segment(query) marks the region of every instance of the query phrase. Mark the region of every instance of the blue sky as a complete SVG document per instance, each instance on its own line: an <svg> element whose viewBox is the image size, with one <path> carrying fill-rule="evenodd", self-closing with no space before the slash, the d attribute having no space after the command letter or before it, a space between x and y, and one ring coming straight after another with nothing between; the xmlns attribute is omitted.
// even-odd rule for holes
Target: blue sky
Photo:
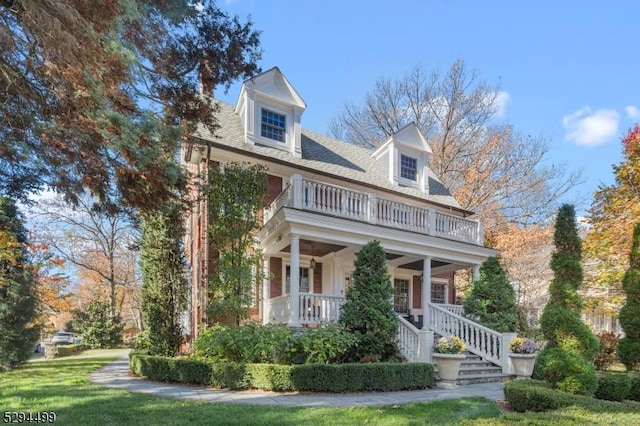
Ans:
<svg viewBox="0 0 640 426"><path fill-rule="evenodd" d="M360 103L378 78L398 78L420 63L428 70L445 70L458 58L462 59L488 83L499 83L505 93L504 116L523 135L543 135L551 146L549 160L574 169L583 169L586 181L570 195L583 198L579 212L589 207L592 192L602 183L613 183L612 165L621 161L620 137L640 118L640 35L640 3L633 0L588 1L515 1L427 0L421 1L335 0L219 0L221 7L229 13L252 18L256 28L262 31L263 58L260 65L265 70L278 65L309 106L302 117L303 128L328 133L328 123L341 112L346 101ZM230 103L236 102L240 87L236 83L227 94L217 93L218 97Z"/></svg>

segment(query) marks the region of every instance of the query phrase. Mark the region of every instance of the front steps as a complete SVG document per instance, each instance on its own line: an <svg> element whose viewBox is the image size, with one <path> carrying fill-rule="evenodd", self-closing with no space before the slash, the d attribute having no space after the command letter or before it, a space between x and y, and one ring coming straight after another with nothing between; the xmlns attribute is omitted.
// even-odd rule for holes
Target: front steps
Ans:
<svg viewBox="0 0 640 426"><path fill-rule="evenodd" d="M462 362L456 383L459 385L494 382L503 382L515 377L514 375L502 374L502 368L490 362L483 360L478 356L465 351L466 359ZM437 364L433 363L436 380L439 380L437 369Z"/></svg>

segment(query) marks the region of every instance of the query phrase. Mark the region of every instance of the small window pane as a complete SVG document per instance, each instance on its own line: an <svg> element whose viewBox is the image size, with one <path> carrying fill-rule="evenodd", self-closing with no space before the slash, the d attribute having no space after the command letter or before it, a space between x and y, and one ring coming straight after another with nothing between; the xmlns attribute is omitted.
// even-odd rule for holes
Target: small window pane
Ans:
<svg viewBox="0 0 640 426"><path fill-rule="evenodd" d="M418 180L417 179L417 159L405 155L401 155L400 174L402 178L414 181Z"/></svg>
<svg viewBox="0 0 640 426"><path fill-rule="evenodd" d="M261 125L261 136L281 142L285 142L285 116L262 108Z"/></svg>

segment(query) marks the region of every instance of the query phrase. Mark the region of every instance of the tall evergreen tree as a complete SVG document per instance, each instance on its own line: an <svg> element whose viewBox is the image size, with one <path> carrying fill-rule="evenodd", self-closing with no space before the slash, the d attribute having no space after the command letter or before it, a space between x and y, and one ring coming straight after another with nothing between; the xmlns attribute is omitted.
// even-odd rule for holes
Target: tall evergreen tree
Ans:
<svg viewBox="0 0 640 426"><path fill-rule="evenodd" d="M466 296L464 302L465 313L475 316L478 322L487 327L500 332L515 332L518 320L515 291L511 285L502 266L496 257L489 257L482 265L480 269L480 277L473 282L470 292Z"/></svg>
<svg viewBox="0 0 640 426"><path fill-rule="evenodd" d="M185 261L181 244L181 237L183 233L181 210L176 207L162 212L142 215L142 229L141 262L143 278L142 301L142 309L145 332L149 340L150 352L155 355L174 356L179 352L183 333L181 318L187 307L187 282L184 272Z"/></svg>
<svg viewBox="0 0 640 426"><path fill-rule="evenodd" d="M4 197L0 197L0 370L12 368L27 360L32 349L39 337L40 329L36 321L38 309L36 278L27 251L27 233L23 224L21 215L14 201Z"/></svg>
<svg viewBox="0 0 640 426"><path fill-rule="evenodd" d="M597 385L597 377L592 361L597 353L599 344L596 337L581 319L582 302L578 291L583 281L583 273L581 265L581 241L578 235L574 206L564 204L559 210L556 221L554 237L555 250L552 256L551 267L554 273L554 278L549 286L550 299L543 311L541 319L541 328L547 344L538 357L535 374L536 377L545 379L565 391L582 394L593 394Z"/></svg>
<svg viewBox="0 0 640 426"><path fill-rule="evenodd" d="M624 276L622 283L622 287L626 295L626 303L621 309L619 315L619 321L625 333L625 337L620 340L618 346L618 357L628 370L636 369L640 368L640 222L634 227L630 257L630 265Z"/></svg>
<svg viewBox="0 0 640 426"><path fill-rule="evenodd" d="M359 341L352 355L355 360L372 357L384 361L392 359L398 355L396 340L398 321L393 309L392 299L393 293L393 288L387 271L385 253L379 241L372 241L363 246L361 250L356 254L355 267L351 283L346 296L346 302L342 309L341 322L347 330L356 334Z"/></svg>

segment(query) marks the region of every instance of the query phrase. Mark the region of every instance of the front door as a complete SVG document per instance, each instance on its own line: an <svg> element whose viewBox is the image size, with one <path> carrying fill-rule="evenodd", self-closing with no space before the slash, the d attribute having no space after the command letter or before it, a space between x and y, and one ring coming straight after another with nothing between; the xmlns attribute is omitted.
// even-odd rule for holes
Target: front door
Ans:
<svg viewBox="0 0 640 426"><path fill-rule="evenodd" d="M394 279L394 311L399 313L409 314L409 280L405 279Z"/></svg>

